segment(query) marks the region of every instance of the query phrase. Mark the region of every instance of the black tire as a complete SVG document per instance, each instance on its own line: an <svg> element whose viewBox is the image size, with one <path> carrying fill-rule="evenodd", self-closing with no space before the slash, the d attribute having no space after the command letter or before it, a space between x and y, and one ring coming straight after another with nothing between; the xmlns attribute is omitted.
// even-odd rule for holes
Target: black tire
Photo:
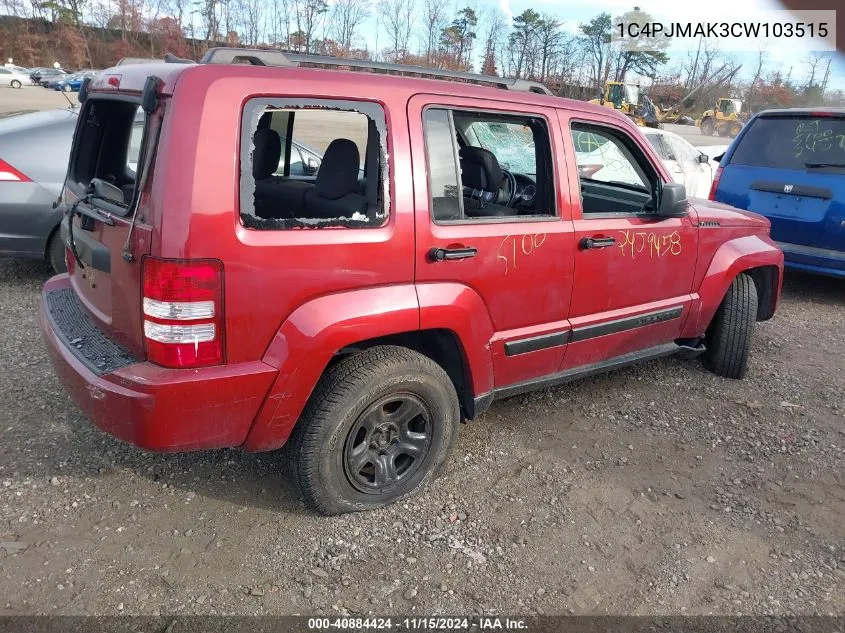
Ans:
<svg viewBox="0 0 845 633"><path fill-rule="evenodd" d="M741 379L745 376L751 340L758 308L758 299L755 283L748 274L740 274L731 284L706 334L706 351L704 355L705 366L714 373L720 376L733 379Z"/></svg>
<svg viewBox="0 0 845 633"><path fill-rule="evenodd" d="M715 124L711 118L707 118L702 121L701 126L701 133L708 136L712 136L715 131Z"/></svg>
<svg viewBox="0 0 845 633"><path fill-rule="evenodd" d="M730 138L734 138L738 135L742 128L743 127L739 124L735 123L736 124L732 124L729 130L729 136Z"/></svg>
<svg viewBox="0 0 845 633"><path fill-rule="evenodd" d="M287 469L296 479L305 501L318 512L328 515L375 509L392 503L420 489L438 474L445 462L458 433L460 414L456 391L446 372L432 360L404 347L378 346L342 360L328 370L319 381L287 445ZM405 445L420 453L417 458L403 452Z"/></svg>
<svg viewBox="0 0 845 633"><path fill-rule="evenodd" d="M17 89L22 88L22 84L19 80L15 79L11 81L11 87Z"/></svg>
<svg viewBox="0 0 845 633"><path fill-rule="evenodd" d="M46 254L46 259L56 273L59 274L67 272L65 257L65 246L62 241L60 232L57 228L53 233L48 242Z"/></svg>

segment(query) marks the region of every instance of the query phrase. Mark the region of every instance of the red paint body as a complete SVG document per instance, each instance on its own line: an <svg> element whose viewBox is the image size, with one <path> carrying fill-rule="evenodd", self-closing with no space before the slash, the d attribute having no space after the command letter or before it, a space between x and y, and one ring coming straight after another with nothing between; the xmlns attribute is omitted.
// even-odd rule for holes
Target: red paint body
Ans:
<svg viewBox="0 0 845 633"><path fill-rule="evenodd" d="M627 118L602 107L560 98L452 83L311 69L257 68L245 66L170 64L113 68L122 92L139 94L148 74L158 75L166 99L161 138L147 190L141 196L134 251L166 258L213 258L223 262L225 297L225 364L201 369L166 369L144 361L98 377L83 366L57 337L42 308L42 328L59 376L74 398L100 428L124 440L152 450L187 450L239 445L254 452L283 446L323 371L339 351L363 341L432 329L450 331L459 344L469 395L477 400L500 389L656 345L702 336L732 280L743 270L773 266L769 313L773 313L780 294L783 256L769 238L766 219L717 204L693 199L687 217L645 221L637 218L583 219L569 120L597 122L623 130L636 140L666 183L672 181L656 154ZM248 230L239 221L239 158L242 110L247 100L261 95L374 101L383 107L386 119L390 197L388 222L380 228L271 231ZM546 119L551 137L558 215L543 221L436 225L430 219L421 109L432 104L530 114ZM77 269L48 281L45 291L72 285L89 315L101 330L143 359L140 265L119 258L127 227L99 225L92 235L112 249L112 273L93 290ZM506 342L600 324L669 307L683 308L679 318L519 355L506 355ZM478 248L477 258L435 265L425 257L430 248L463 245ZM581 237L616 237L614 248L588 251L577 248ZM114 89L95 79L89 98ZM703 220L720 226L699 227Z"/></svg>

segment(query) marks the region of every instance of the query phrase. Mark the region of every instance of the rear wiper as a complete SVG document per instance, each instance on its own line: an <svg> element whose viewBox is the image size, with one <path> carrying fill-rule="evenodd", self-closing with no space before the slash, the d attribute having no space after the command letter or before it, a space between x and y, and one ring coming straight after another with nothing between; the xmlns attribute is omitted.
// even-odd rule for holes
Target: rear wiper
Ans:
<svg viewBox="0 0 845 633"><path fill-rule="evenodd" d="M809 162L805 164L805 168L811 169L818 168L845 168L845 163L819 163Z"/></svg>
<svg viewBox="0 0 845 633"><path fill-rule="evenodd" d="M74 215L84 216L101 221L109 225L114 225L114 221L110 214L104 213L94 208L80 206L84 203L87 205L93 199L105 199L95 195L91 191L74 201L67 211L69 217L68 222L68 244L75 261L80 268L85 268L77 250L73 234L73 224Z"/></svg>
<svg viewBox="0 0 845 633"><path fill-rule="evenodd" d="M71 215L75 214L87 216L88 217L102 222L111 226L115 224L111 214L99 210L93 207L82 207L77 203L86 202L96 199L105 200L107 199L89 194L77 201L72 208Z"/></svg>

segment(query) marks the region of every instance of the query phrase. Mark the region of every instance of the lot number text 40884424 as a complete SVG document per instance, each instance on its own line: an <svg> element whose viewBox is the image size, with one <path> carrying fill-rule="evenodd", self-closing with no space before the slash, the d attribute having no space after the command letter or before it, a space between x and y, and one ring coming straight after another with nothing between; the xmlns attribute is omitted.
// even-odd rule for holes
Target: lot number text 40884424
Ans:
<svg viewBox="0 0 845 633"><path fill-rule="evenodd" d="M466 617L422 617L400 618L380 618L376 617L358 618L341 617L337 618L308 618L308 630L389 630L422 631L467 630L471 628L475 630L527 630L527 624L524 620L507 618L477 616L472 618Z"/></svg>

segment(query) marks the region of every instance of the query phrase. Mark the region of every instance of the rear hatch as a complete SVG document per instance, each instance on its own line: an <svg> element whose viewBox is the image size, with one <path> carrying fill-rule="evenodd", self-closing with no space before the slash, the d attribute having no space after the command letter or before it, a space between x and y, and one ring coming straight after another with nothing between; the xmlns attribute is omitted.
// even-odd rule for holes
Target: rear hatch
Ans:
<svg viewBox="0 0 845 633"><path fill-rule="evenodd" d="M718 201L761 214L771 220L771 237L778 242L814 248L845 251L845 113L796 111L783 111L760 115L749 124L722 161L722 171L715 197Z"/></svg>
<svg viewBox="0 0 845 633"><path fill-rule="evenodd" d="M140 96L116 93L108 96L92 94L85 102L75 134L64 192L64 205L74 213L66 213L62 223L62 232L67 251L68 272L76 295L98 327L139 360L144 358L140 259L151 251L152 225L149 193L153 170L156 141L164 109L163 105L150 116L145 116Z"/></svg>

